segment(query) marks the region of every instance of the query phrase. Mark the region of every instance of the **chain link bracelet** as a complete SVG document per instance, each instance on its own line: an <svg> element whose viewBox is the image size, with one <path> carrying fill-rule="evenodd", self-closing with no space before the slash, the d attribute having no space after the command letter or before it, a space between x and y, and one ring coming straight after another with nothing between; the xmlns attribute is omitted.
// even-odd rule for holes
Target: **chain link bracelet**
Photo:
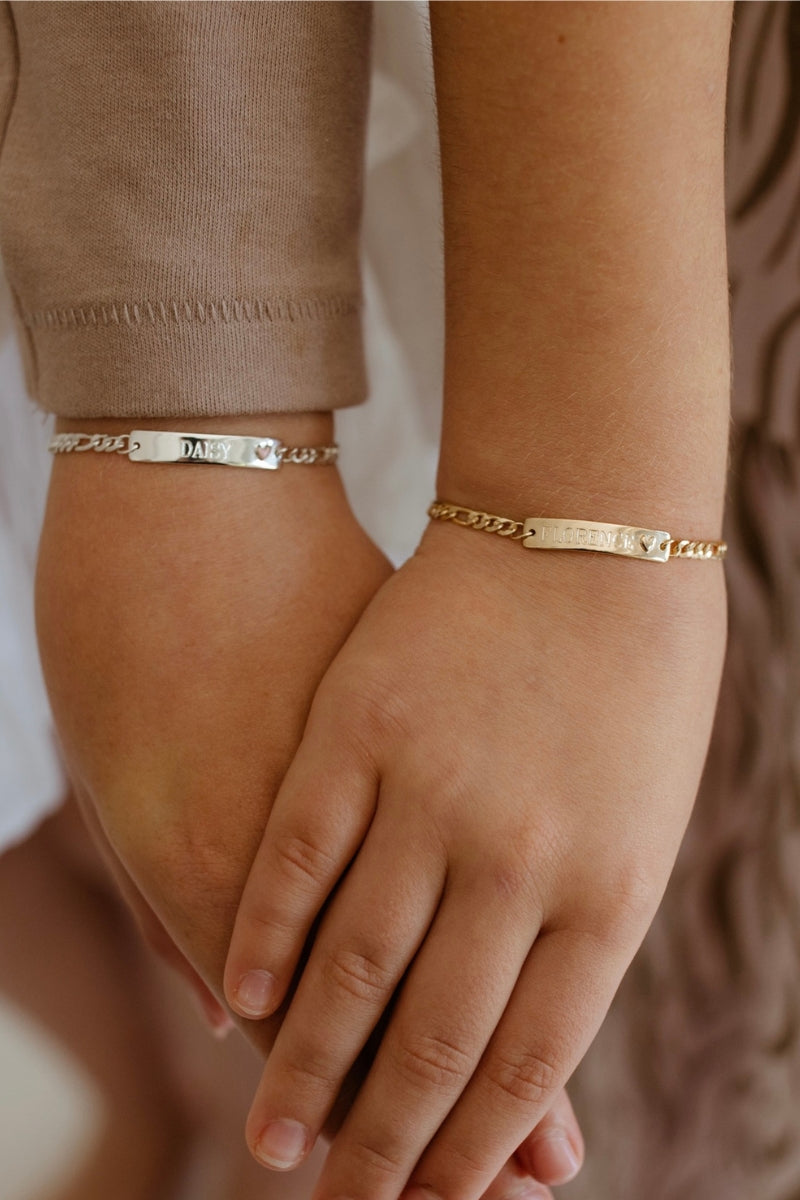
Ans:
<svg viewBox="0 0 800 1200"><path fill-rule="evenodd" d="M136 430L123 434L94 434L78 432L59 433L53 436L47 448L52 454L90 451L128 455L131 462L199 463L274 470L285 464L310 465L328 465L336 462L339 447L335 444L309 447L286 446L279 439L236 435L187 433L174 431Z"/></svg>
<svg viewBox="0 0 800 1200"><path fill-rule="evenodd" d="M449 521L462 526L521 541L524 548L550 550L589 550L615 554L653 562L666 562L675 557L711 560L722 560L727 552L727 543L720 541L704 541L693 539L674 539L668 532L630 526L562 518L529 518L522 520L499 516L438 500L428 508L428 515L432 520Z"/></svg>

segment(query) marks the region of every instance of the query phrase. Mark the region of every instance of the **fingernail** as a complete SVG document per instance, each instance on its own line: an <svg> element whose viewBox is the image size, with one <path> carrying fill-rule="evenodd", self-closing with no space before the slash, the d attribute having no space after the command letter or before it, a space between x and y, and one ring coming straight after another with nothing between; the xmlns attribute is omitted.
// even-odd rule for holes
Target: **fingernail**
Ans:
<svg viewBox="0 0 800 1200"><path fill-rule="evenodd" d="M212 1036L218 1040L225 1040L235 1027L233 1022L227 1014L223 1013L209 1018Z"/></svg>
<svg viewBox="0 0 800 1200"><path fill-rule="evenodd" d="M286 1119L281 1119L268 1124L260 1135L255 1147L255 1154L261 1162L272 1168L286 1170L296 1166L304 1156L309 1138L308 1130L298 1122Z"/></svg>
<svg viewBox="0 0 800 1200"><path fill-rule="evenodd" d="M571 1180L579 1172L580 1162L565 1133L555 1132L544 1136L535 1140L536 1173L540 1178L544 1176L550 1184L560 1184Z"/></svg>
<svg viewBox="0 0 800 1200"><path fill-rule="evenodd" d="M244 1015L251 1018L261 1018L267 1015L271 1010L271 1001L275 988L275 977L265 970L252 970L243 975L238 984L235 992L236 1008Z"/></svg>
<svg viewBox="0 0 800 1200"><path fill-rule="evenodd" d="M204 1025L215 1038L222 1039L235 1027L227 1013L210 997L200 992L191 987L190 997Z"/></svg>

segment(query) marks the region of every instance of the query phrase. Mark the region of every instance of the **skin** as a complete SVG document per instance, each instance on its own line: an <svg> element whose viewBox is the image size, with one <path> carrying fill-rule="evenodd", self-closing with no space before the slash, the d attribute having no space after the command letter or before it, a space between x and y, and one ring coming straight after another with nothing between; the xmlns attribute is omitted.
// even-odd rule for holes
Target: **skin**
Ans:
<svg viewBox="0 0 800 1200"><path fill-rule="evenodd" d="M311 923L338 883L271 1055L248 1121L248 1138L256 1154L269 1123L287 1119L304 1125L309 1149L348 1068L406 972L405 981L373 1066L329 1154L316 1196L395 1197L411 1180L438 1195L479 1195L525 1133L546 1111L589 1045L661 898L696 793L712 721L725 638L724 591L719 567L685 562L668 571L642 564L634 580L620 575L620 563L551 555L547 561L469 530L434 528L414 558L379 592L318 690L301 747L278 795L238 918L227 976L230 996L251 963L272 974L279 1003Z"/></svg>
<svg viewBox="0 0 800 1200"><path fill-rule="evenodd" d="M535 554L484 533L432 524L414 558L381 588L319 686L299 751L279 791L239 909L224 980L228 1001L241 1015L262 1016L282 1004L312 924L325 912L247 1121L250 1147L268 1166L288 1168L307 1153L352 1062L380 1017L386 1023L378 1053L329 1154L313 1200L395 1200L399 1196L476 1199L556 1095L587 1049L660 901L692 808L709 741L727 631L722 564L680 560L659 566L588 553ZM535 514L629 523L705 539L719 538L725 489L730 373L723 183L724 107L731 5L433 3L431 16L442 158L446 275L445 411L438 485L441 498L518 519Z"/></svg>
<svg viewBox="0 0 800 1200"><path fill-rule="evenodd" d="M81 807L150 943L180 971L201 998L210 1020L223 1025L222 974L237 906L275 796L300 741L313 694L329 664L391 568L352 517L335 468L285 468L274 475L199 465L183 467L135 465L124 458L86 453L55 458L38 560L36 609L40 654L62 749ZM549 1196L529 1176L558 1181L549 1152L551 1135L561 1130L579 1159L584 1149L568 1102L562 1095L540 1127L527 1129L509 1165L500 1168L489 1200L524 1186L535 1196ZM194 421L140 421L142 426L275 434L296 445L330 441L330 416L272 416ZM281 1012L265 1022L237 1021L258 1051L267 1054L282 1019ZM358 1076L353 1075L329 1121L331 1131L340 1124ZM131 422L92 422L105 433L131 428ZM59 431L82 427L80 422L59 420Z"/></svg>

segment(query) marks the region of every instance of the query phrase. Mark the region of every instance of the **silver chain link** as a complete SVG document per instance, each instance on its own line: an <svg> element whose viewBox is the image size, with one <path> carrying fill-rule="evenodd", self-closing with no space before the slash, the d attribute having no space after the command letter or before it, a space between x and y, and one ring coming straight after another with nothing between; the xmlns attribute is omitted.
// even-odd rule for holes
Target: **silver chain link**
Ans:
<svg viewBox="0 0 800 1200"><path fill-rule="evenodd" d="M293 447L281 446L277 452L278 457L282 463L292 463L302 465L311 465L315 464L326 465L335 462L338 457L339 447L335 445L324 445L313 447Z"/></svg>
<svg viewBox="0 0 800 1200"><path fill-rule="evenodd" d="M48 450L52 453L63 453L93 451L104 453L111 453L128 454L132 448L130 444L130 434L115 434L60 433L53 436L48 446Z"/></svg>
<svg viewBox="0 0 800 1200"><path fill-rule="evenodd" d="M47 446L51 454L92 451L103 453L129 454L139 443L131 443L130 434L93 434L73 432L55 434ZM280 446L276 454L282 464L311 465L326 465L335 463L338 457L339 447L334 444L309 447L293 446Z"/></svg>

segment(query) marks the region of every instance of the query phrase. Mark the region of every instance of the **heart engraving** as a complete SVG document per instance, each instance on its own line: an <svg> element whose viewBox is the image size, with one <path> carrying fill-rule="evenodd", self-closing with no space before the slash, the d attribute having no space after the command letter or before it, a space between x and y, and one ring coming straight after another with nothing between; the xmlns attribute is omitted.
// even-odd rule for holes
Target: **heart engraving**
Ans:
<svg viewBox="0 0 800 1200"><path fill-rule="evenodd" d="M648 553L652 551L655 544L656 538L654 534L649 534L645 535L642 535L640 539L640 543L644 551Z"/></svg>
<svg viewBox="0 0 800 1200"><path fill-rule="evenodd" d="M270 455L272 447L268 445L260 444L256 446L255 451L257 457L263 461Z"/></svg>

